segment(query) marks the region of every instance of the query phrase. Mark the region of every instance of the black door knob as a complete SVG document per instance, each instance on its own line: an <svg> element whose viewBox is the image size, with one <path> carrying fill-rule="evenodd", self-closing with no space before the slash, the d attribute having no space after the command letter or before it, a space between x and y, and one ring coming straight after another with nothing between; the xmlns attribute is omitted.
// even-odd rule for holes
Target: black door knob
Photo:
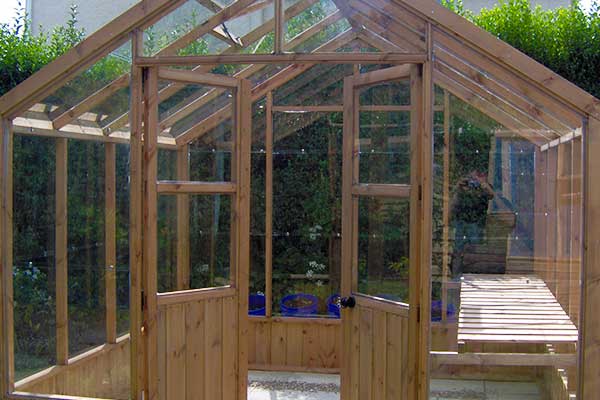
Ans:
<svg viewBox="0 0 600 400"><path fill-rule="evenodd" d="M356 304L356 301L354 297L350 296L351 297L344 297L340 299L340 306L343 308L354 308Z"/></svg>

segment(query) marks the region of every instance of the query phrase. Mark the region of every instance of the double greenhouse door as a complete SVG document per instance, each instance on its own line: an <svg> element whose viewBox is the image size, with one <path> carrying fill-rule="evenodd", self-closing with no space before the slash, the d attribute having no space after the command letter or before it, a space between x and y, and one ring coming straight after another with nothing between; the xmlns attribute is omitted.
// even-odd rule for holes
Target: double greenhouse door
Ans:
<svg viewBox="0 0 600 400"><path fill-rule="evenodd" d="M422 245L426 227L423 211L424 185L421 165L427 140L423 127L423 90L421 65L402 65L346 78L344 89L344 120L342 210L342 333L343 337L342 372L342 400L418 399L421 386L426 385L427 321L421 322L428 292L427 286L429 277L424 275L420 266L428 261Z"/></svg>
<svg viewBox="0 0 600 400"><path fill-rule="evenodd" d="M200 399L213 400L244 400L247 392L247 328L250 204L251 83L246 80L217 75L165 68L148 68L144 70L143 237L143 263L142 332L139 340L144 355L139 363L136 379L140 387L140 397L146 400ZM159 92L172 88L217 99L222 117L212 129L198 124L194 118L204 116L192 114L181 123L189 123L174 137L175 145L162 149L157 138L165 132L161 126L172 114L159 111ZM160 110L167 109L162 102Z"/></svg>
<svg viewBox="0 0 600 400"><path fill-rule="evenodd" d="M247 395L247 334L250 204L251 82L226 77L162 68L144 68L143 91L143 211L141 252L143 260L141 334L133 340L133 351L141 350L142 355L132 371L144 399L158 400L183 399L245 399ZM421 399L426 383L429 277L427 268L429 249L423 248L430 234L426 217L426 185L428 136L425 129L422 68L418 65L404 65L353 76L345 79L342 206L342 374L341 400ZM210 131L211 135L225 135L219 146L208 150L203 146L207 127L193 128L176 137L176 180L163 172L158 139L162 119L167 118L159 113L159 92L169 85L187 85L190 92L198 88L223 98L218 126L227 121L223 132ZM175 222L176 259L168 269L163 249L171 238L164 235L172 218ZM223 167L199 175L202 153L219 153L219 148L224 149L221 161L209 160ZM207 237L199 239L195 234L211 232L214 243ZM175 211L173 216L163 216L170 204ZM209 272L193 269L192 265L206 265ZM205 264L201 258L207 254L212 256ZM212 242L211 248L197 247ZM207 220L211 226L198 225ZM132 276L132 288L138 284Z"/></svg>

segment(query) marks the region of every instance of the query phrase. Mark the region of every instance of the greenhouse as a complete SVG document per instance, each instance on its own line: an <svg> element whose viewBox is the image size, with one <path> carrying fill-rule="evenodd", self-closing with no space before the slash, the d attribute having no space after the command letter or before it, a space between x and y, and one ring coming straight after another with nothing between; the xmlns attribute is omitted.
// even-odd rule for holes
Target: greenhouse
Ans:
<svg viewBox="0 0 600 400"><path fill-rule="evenodd" d="M8 399L247 399L249 371L282 371L339 374L341 400L443 399L434 382L535 383L543 400L595 399L600 389L600 325L595 315L600 307L600 229L600 173L600 100L432 0L141 0L124 13L0 98L0 196L1 328L0 397ZM518 398L500 390L498 399Z"/></svg>

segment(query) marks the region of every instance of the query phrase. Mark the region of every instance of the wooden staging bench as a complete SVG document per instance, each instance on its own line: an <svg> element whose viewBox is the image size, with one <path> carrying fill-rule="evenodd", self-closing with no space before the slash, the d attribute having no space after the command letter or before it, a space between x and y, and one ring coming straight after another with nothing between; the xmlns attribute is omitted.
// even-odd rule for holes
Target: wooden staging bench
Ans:
<svg viewBox="0 0 600 400"><path fill-rule="evenodd" d="M464 274L461 284L461 303L459 316L458 341L460 345L469 343L486 344L526 343L531 344L576 344L578 339L578 331L544 281L534 276L514 275L492 275Z"/></svg>

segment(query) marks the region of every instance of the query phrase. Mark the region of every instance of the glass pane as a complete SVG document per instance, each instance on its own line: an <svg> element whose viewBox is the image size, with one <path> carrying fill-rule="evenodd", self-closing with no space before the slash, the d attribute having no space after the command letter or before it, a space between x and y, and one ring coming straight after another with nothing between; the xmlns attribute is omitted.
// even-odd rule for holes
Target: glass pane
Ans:
<svg viewBox="0 0 600 400"><path fill-rule="evenodd" d="M231 110L234 105L235 90L215 88L197 85L161 81L159 85L163 100L159 105L161 135L174 138L183 137L188 142L189 160L189 178L183 180L202 181L231 181L231 160L234 137ZM176 170L176 158L169 164L173 171L170 178L159 176L160 180L177 179ZM161 167L159 154L159 175L164 174Z"/></svg>
<svg viewBox="0 0 600 400"><path fill-rule="evenodd" d="M274 121L274 177L273 190L274 194L273 219L273 312L287 316L326 315L339 318L339 309L333 304L333 300L339 292L341 247L341 167L342 115L338 113L316 113L296 114L276 113Z"/></svg>
<svg viewBox="0 0 600 400"><path fill-rule="evenodd" d="M359 171L359 181L363 183L410 184L411 150L410 141L411 137L410 112L360 112L359 141L358 145Z"/></svg>
<svg viewBox="0 0 600 400"><path fill-rule="evenodd" d="M160 195L158 201L158 292L165 292L192 289L226 286L230 284L231 269L230 262L232 205L230 196L224 195L201 196L197 195ZM177 230L177 223L183 224L183 221L178 221L177 214L178 207L185 209L189 212L189 221L184 221L189 224L189 237L181 237L181 241L190 241L184 245L189 245L189 260L179 260L177 253L180 245ZM177 269L181 267L184 281L177 282Z"/></svg>
<svg viewBox="0 0 600 400"><path fill-rule="evenodd" d="M437 87L439 110L435 115L432 285L432 350L437 351L459 351L463 353L568 353L577 358L580 303L582 212L581 193L582 139L578 136L547 147L548 139L534 128L520 129L516 126L506 127L503 122L509 122L498 109L467 96L462 99ZM477 388L472 395L483 398L494 397L545 398L544 393L557 390L574 395L577 387L577 367L538 366L532 357L520 366L500 366L494 365L461 367L459 371L468 381L452 381L453 388ZM443 389L443 380L456 377L456 366L433 363L431 395L435 396Z"/></svg>
<svg viewBox="0 0 600 400"><path fill-rule="evenodd" d="M359 202L358 241L358 291L364 294L400 302L408 303L409 289L409 258L410 199L385 199L369 197L360 197Z"/></svg>
<svg viewBox="0 0 600 400"><path fill-rule="evenodd" d="M332 105L341 105L343 102L343 84L344 78L353 74L353 69L352 65L323 65L314 66L278 88L274 93L274 104L280 106L295 106L304 105L309 106Z"/></svg>
<svg viewBox="0 0 600 400"><path fill-rule="evenodd" d="M121 46L79 74L42 101L48 108L48 118L60 126L60 130L67 132L80 133L102 134L102 130L129 110L129 79L127 74L131 71L131 42L127 41ZM97 99L85 105L86 100L93 94L97 94ZM74 119L69 112L73 107L76 114Z"/></svg>
<svg viewBox="0 0 600 400"><path fill-rule="evenodd" d="M264 106L263 102L261 101L254 104L253 125L257 125L258 121L262 121L261 127L254 126L253 131L252 156L251 154L252 170L251 195L251 216L250 249L251 250L249 315L265 315L266 310L265 283L265 197L266 184L265 182L266 168L266 155L263 131L265 121Z"/></svg>
<svg viewBox="0 0 600 400"><path fill-rule="evenodd" d="M104 226L105 222L104 203L104 145L99 142L77 141L70 140L68 144L68 263L69 339L69 354L73 356L104 343L106 339L105 326L105 265Z"/></svg>
<svg viewBox="0 0 600 400"><path fill-rule="evenodd" d="M166 16L145 31L144 51L146 55L204 55L219 54L224 52L271 53L273 49L273 27L267 25L273 22L273 3L258 0L242 8L232 2L225 2L189 0L170 14ZM217 13L222 13L223 9L232 5L228 19L216 18Z"/></svg>
<svg viewBox="0 0 600 400"><path fill-rule="evenodd" d="M347 20L338 9L332 0L318 0L308 7L300 7L303 2L285 2L290 5L286 10L287 21L285 30L286 50L292 51L298 53L306 53L311 52L324 45L343 32L349 29L350 25ZM325 20L327 18L327 22L321 30L311 31L311 27ZM329 51L333 51L337 49L329 49Z"/></svg>
<svg viewBox="0 0 600 400"><path fill-rule="evenodd" d="M116 267L117 309L117 332L119 336L129 332L129 283L130 279L129 244L129 214L130 210L129 205L130 196L129 179L129 145L116 145L116 168L117 189L116 194L116 256L117 262Z"/></svg>
<svg viewBox="0 0 600 400"><path fill-rule="evenodd" d="M55 235L54 231L55 211L55 162L54 139L48 138L14 135L13 181L14 192L13 219L13 266L15 377L17 381L55 364L56 347L55 298Z"/></svg>

